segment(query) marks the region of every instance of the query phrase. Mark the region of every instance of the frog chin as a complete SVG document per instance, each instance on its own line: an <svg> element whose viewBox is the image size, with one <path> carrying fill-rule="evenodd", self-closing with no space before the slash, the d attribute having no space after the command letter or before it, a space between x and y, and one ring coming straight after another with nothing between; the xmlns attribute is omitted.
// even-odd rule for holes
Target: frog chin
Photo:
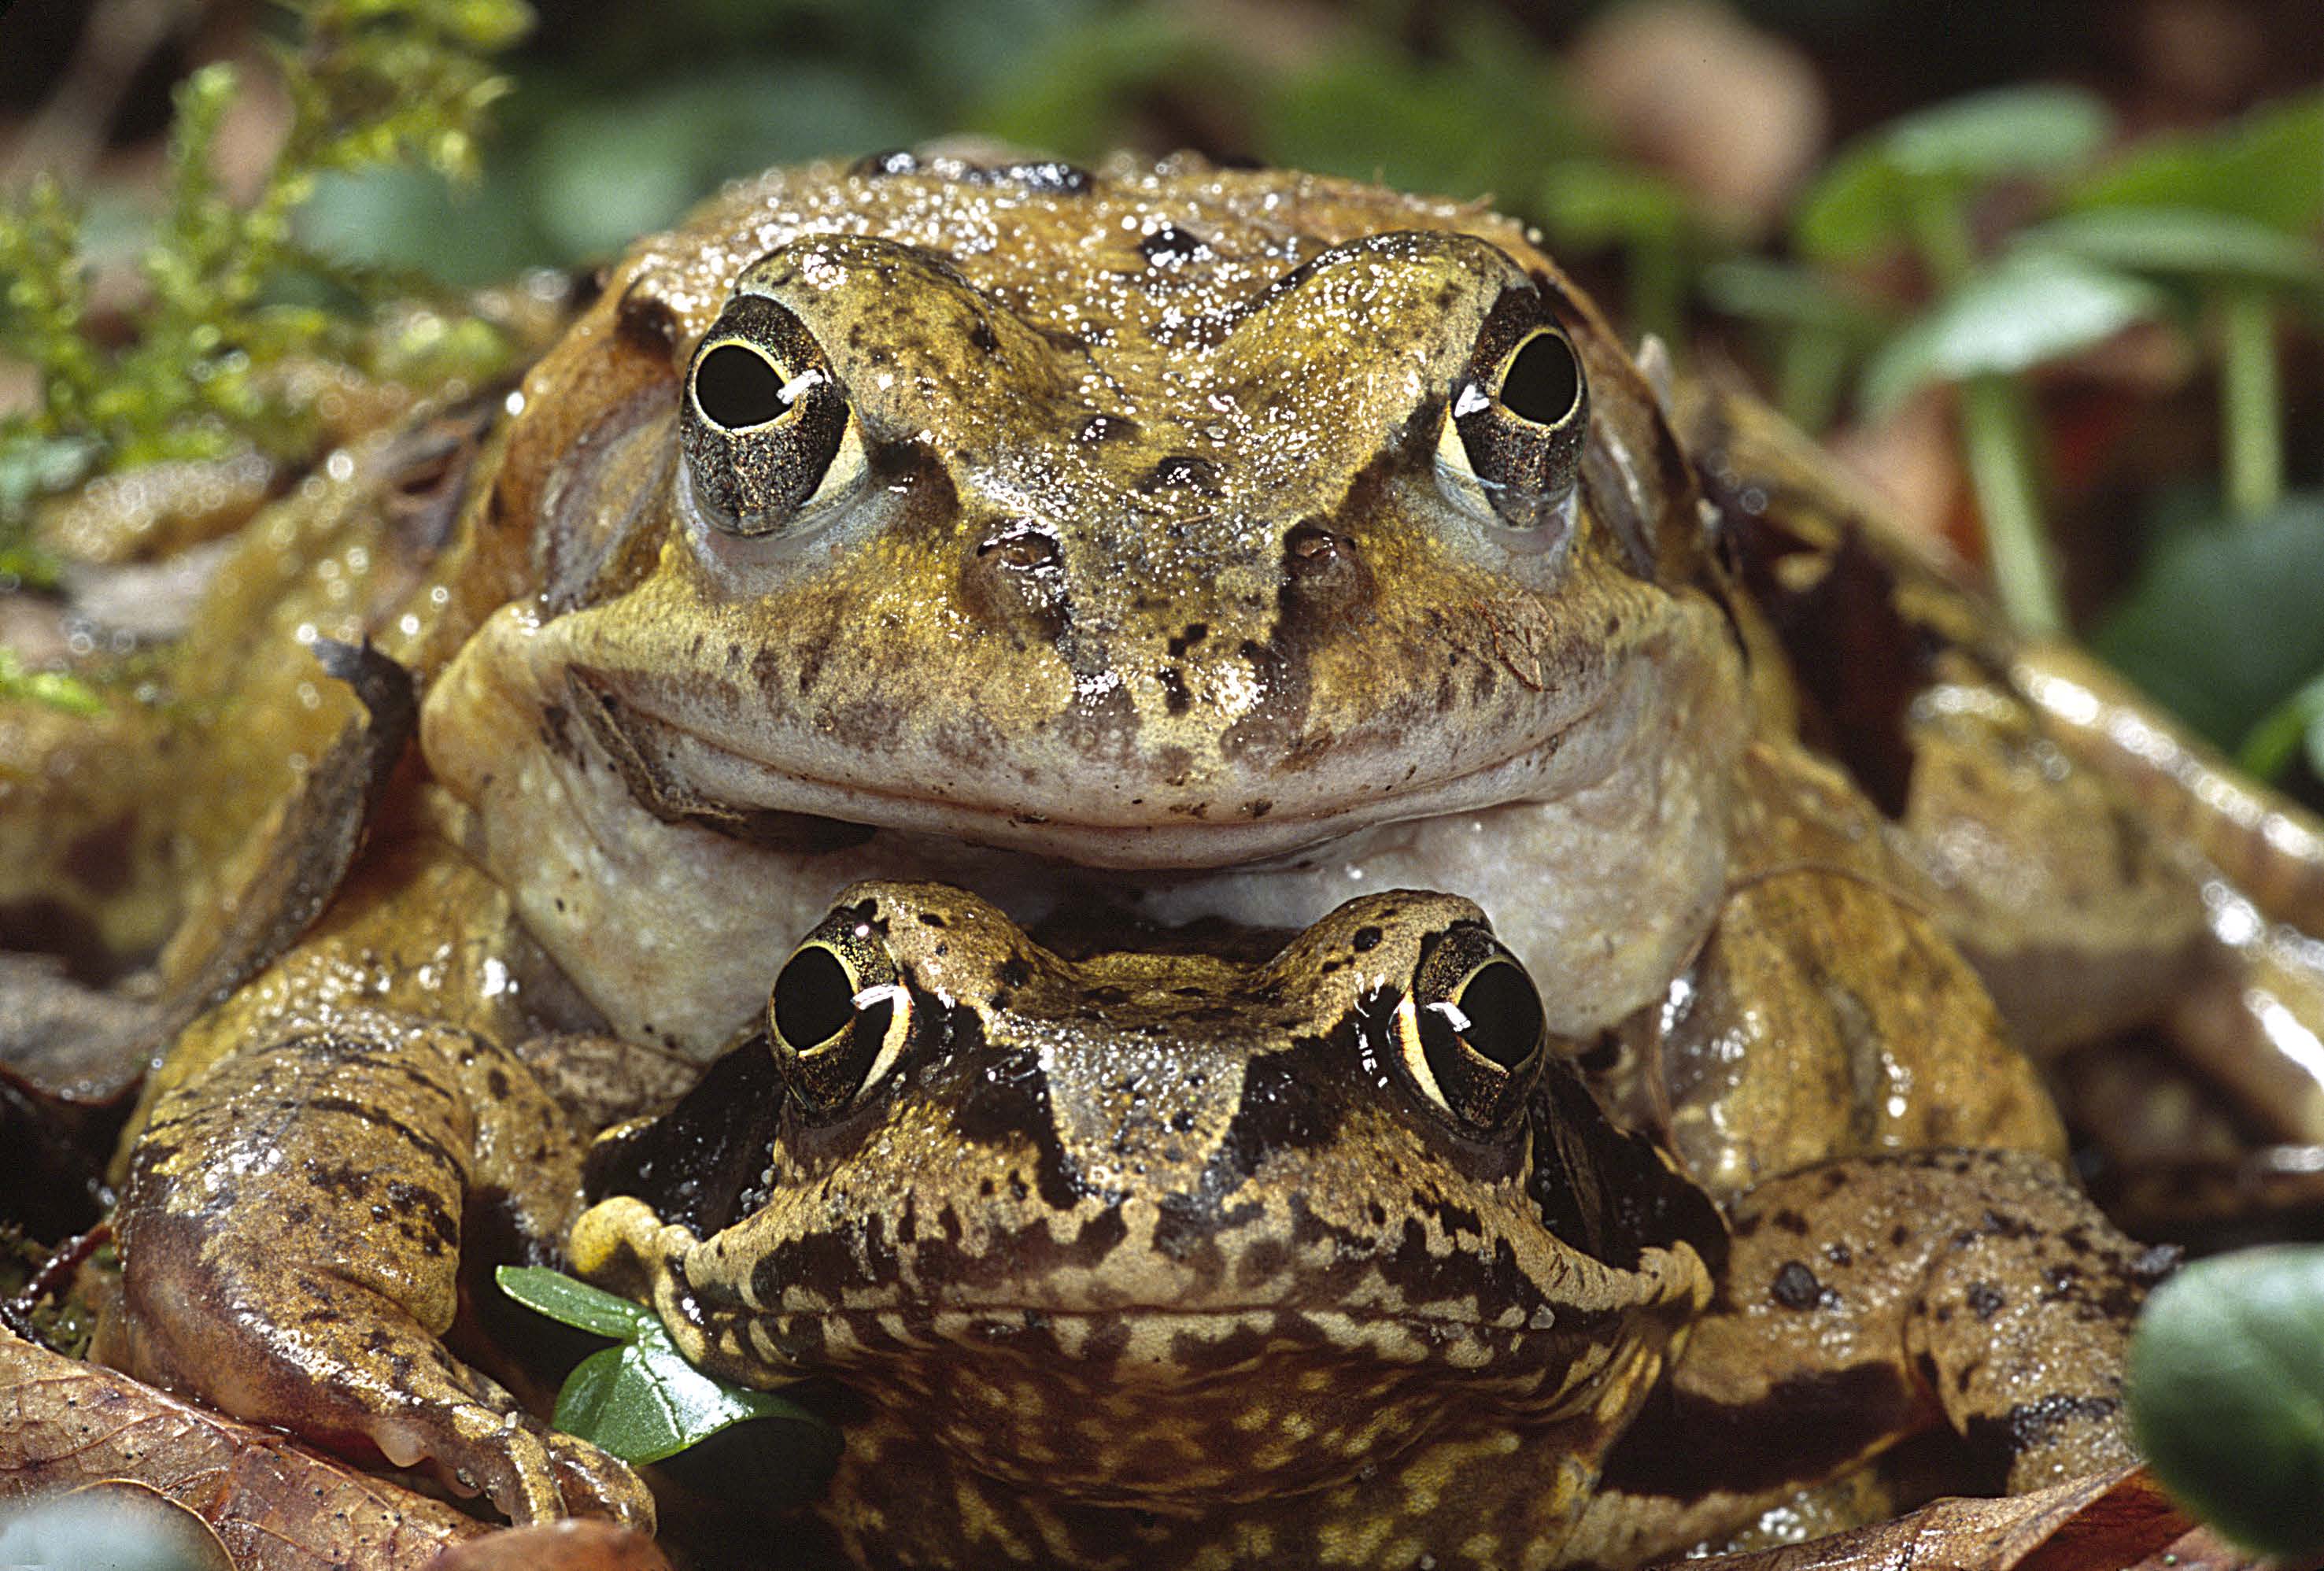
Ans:
<svg viewBox="0 0 2324 1571"><path fill-rule="evenodd" d="M761 1329L775 1345L812 1345L817 1370L826 1371L982 1474L1084 1502L1166 1511L1259 1500L1342 1482L1424 1437L1493 1416L1548 1415L1580 1405L1623 1355L1574 1332L1505 1331L1455 1318L1360 1315L1322 1304L1310 1309L906 1310L765 1317Z"/></svg>

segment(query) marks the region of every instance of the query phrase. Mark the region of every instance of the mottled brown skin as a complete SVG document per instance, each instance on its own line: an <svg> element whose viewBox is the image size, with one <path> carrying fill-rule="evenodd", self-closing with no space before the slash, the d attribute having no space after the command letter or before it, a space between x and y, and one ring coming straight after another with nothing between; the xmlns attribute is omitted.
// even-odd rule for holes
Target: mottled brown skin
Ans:
<svg viewBox="0 0 2324 1571"><path fill-rule="evenodd" d="M768 1025L668 1116L602 1140L571 1253L583 1272L653 1303L689 1357L752 1384L830 1376L867 1404L822 1512L854 1559L870 1566L1628 1566L1726 1534L1926 1428L1950 1426L1972 1453L1964 1479L2019 1491L2129 1458L2119 1400L2122 1342L2146 1286L2166 1264L2114 1233L2044 1156L1978 1149L1858 1154L1895 1142L1827 1119L1798 1141L1810 1164L1743 1189L1731 1225L1651 1144L1609 1123L1526 1006L1446 979L1507 957L1469 901L1406 892L1353 900L1264 962L1137 952L1063 961L977 898L938 885L856 887L778 981ZM820 1045L789 1040L824 945L851 956ZM1924 1109L1964 1146L2010 1131L1987 1110ZM1464 1014L1431 1051L1415 1023L1450 999Z"/></svg>
<svg viewBox="0 0 2324 1571"><path fill-rule="evenodd" d="M631 251L516 401L476 402L445 464L410 431L354 444L315 487L254 520L176 670L188 710L133 768L92 735L0 712L0 908L63 900L116 965L161 951L164 980L204 975L204 942L288 781L360 716L300 648L301 633L376 641L423 680L422 744L359 871L316 932L179 1040L146 1094L189 1133L135 1156L121 1217L139 1367L232 1408L464 1469L520 1518L564 1508L509 1400L474 1399L514 1428L413 1420L396 1372L439 1367L441 1286L360 1198L306 1184L301 1161L405 1162L393 1125L331 1111L289 1120L277 1177L309 1212L210 1203L202 1174L253 1157L233 1134L266 1064L319 1053L388 1094L405 1068L472 1096L442 1043L505 1049L538 1030L602 1028L707 1059L756 1012L789 943L859 878L942 878L1031 923L1076 910L1124 933L1209 918L1300 931L1354 893L1427 886L1471 897L1548 992L1547 1024L1601 1074L1618 1115L1668 1143L1721 1198L1816 1157L1827 1124L1861 1151L1960 1140L1937 1095L1864 1101L1886 1074L1960 1091L1981 1143L2054 1151L2056 1123L1994 1032L2042 1040L2153 1014L2173 965L2208 967L2216 1058L2268 1067L2261 1024L2324 1022L2323 841L2297 812L2123 727L2135 710L2094 699L1910 555L1763 411L1683 389L1671 404L1517 225L1481 208L1282 171L1220 171L1185 159L1104 169L912 160L770 171ZM730 340L797 384L798 424L711 432L696 374L705 346ZM1571 344L1587 387L1570 421L1518 417L1504 397L1511 325ZM462 1216L498 1170L452 1136L512 1114L451 1109L431 1204ZM609 1473L602 1502L635 1511L634 1487ZM2298 1114L2303 1101L2279 1086L2250 1101ZM285 1305L286 1279L342 1301Z"/></svg>

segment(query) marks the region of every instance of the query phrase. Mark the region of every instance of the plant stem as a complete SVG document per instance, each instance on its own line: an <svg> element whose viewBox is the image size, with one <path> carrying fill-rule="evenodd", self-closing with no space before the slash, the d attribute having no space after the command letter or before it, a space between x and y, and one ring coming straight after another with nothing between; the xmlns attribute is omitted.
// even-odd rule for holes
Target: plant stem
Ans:
<svg viewBox="0 0 2324 1571"><path fill-rule="evenodd" d="M2064 632L2065 619L2028 462L2025 422L2015 388L2006 377L1988 374L1965 380L1958 389L1960 420L1996 587L2006 615L2024 631L2041 636Z"/></svg>
<svg viewBox="0 0 2324 1571"><path fill-rule="evenodd" d="M2282 498L2282 451L2278 363L2270 300L2263 285L2244 282L2227 291L2221 302L2222 340L2221 434L2227 496L2232 515L2249 518L2272 511Z"/></svg>
<svg viewBox="0 0 2324 1571"><path fill-rule="evenodd" d="M1634 338L1649 333L1661 337L1674 356L1684 342L1683 328L1685 266L1678 237L1668 234L1636 238L1630 245L1628 281L1629 315Z"/></svg>
<svg viewBox="0 0 2324 1571"><path fill-rule="evenodd" d="M2021 629L2041 636L2065 632L2066 622L2032 467L2030 422L2017 389L2006 375L1984 374L1967 378L1958 385L1960 416L1995 586L2005 612ZM1977 268L1974 239L1960 193L1932 183L1914 194L1909 207L1910 222L1923 261L1942 291L1950 292L1964 285Z"/></svg>
<svg viewBox="0 0 2324 1571"><path fill-rule="evenodd" d="M1812 434L1828 428L1837 410L1849 363L1849 346L1840 334L1820 328L1803 326L1793 329L1783 349L1779 365L1778 399L1784 414L1801 429Z"/></svg>

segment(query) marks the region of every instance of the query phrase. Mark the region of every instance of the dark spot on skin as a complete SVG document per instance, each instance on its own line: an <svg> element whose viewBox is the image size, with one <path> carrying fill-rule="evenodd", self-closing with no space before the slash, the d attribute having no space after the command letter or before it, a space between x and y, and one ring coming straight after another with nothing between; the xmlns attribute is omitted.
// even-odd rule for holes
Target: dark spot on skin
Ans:
<svg viewBox="0 0 2324 1571"><path fill-rule="evenodd" d="M1384 931L1379 926L1368 925L1359 929L1351 939L1351 947L1358 953L1368 953L1384 940Z"/></svg>
<svg viewBox="0 0 2324 1571"><path fill-rule="evenodd" d="M1155 674L1164 690L1166 709L1171 715L1184 714L1191 706L1192 698L1179 667L1173 665L1159 668Z"/></svg>
<svg viewBox="0 0 2324 1571"><path fill-rule="evenodd" d="M1079 430L1077 439L1087 444L1102 443L1112 439L1134 437L1139 431L1138 422L1126 415L1098 413L1088 418Z"/></svg>
<svg viewBox="0 0 2324 1571"><path fill-rule="evenodd" d="M1172 636L1167 642L1168 652L1172 659L1182 659L1189 649L1204 639L1208 633L1207 624L1201 623L1193 623L1187 624L1179 633Z"/></svg>
<svg viewBox="0 0 2324 1571"><path fill-rule="evenodd" d="M991 354L999 347L999 341L989 322L980 317L970 331L970 344L981 353Z"/></svg>
<svg viewBox="0 0 2324 1571"><path fill-rule="evenodd" d="M1773 1225L1795 1236L1804 1236L1809 1230L1806 1221L1795 1209L1784 1208L1775 1213L1769 1219Z"/></svg>
<svg viewBox="0 0 2324 1571"><path fill-rule="evenodd" d="M1630 1493L1690 1501L1717 1490L1751 1495L1829 1477L1879 1441L1911 1428L1916 1399L1903 1372L1889 1363L1868 1363L1781 1381L1756 1401L1730 1404L1660 1384L1607 1457L1600 1487ZM1782 1445L1767 1444L1769 1436L1782 1436Z"/></svg>
<svg viewBox="0 0 2324 1571"><path fill-rule="evenodd" d="M1831 1263L1843 1268L1853 1264L1853 1252L1848 1244L1838 1241L1824 1245L1824 1255Z"/></svg>
<svg viewBox="0 0 2324 1571"><path fill-rule="evenodd" d="M1894 1226L1889 1234L1889 1242L1892 1246L1901 1248L1908 1243L1912 1235L1909 1225L1900 1222Z"/></svg>
<svg viewBox="0 0 2324 1571"><path fill-rule="evenodd" d="M1771 1284L1770 1296L1776 1303L1793 1310L1805 1310L1817 1307L1822 1299L1824 1289L1812 1270L1801 1261L1786 1261L1776 1272Z"/></svg>
<svg viewBox="0 0 2324 1571"><path fill-rule="evenodd" d="M1979 1321L1988 1320L2007 1305L2006 1296L1988 1283L1978 1281L1970 1284L1964 1294L1964 1302Z"/></svg>
<svg viewBox="0 0 2324 1571"><path fill-rule="evenodd" d="M1254 821L1264 818L1272 812L1273 803L1270 799L1253 799L1244 803L1240 809L1243 816Z"/></svg>
<svg viewBox="0 0 2324 1571"><path fill-rule="evenodd" d="M489 1068L486 1079L488 1094L494 1101L505 1101L510 1095L511 1086L505 1071L497 1066Z"/></svg>
<svg viewBox="0 0 2324 1571"><path fill-rule="evenodd" d="M1149 490L1165 489L1185 489L1205 494L1216 494L1220 488L1220 479L1216 467L1211 460L1194 455L1179 454L1166 457L1158 461L1142 488Z"/></svg>
<svg viewBox="0 0 2324 1571"><path fill-rule="evenodd" d="M2052 1443L2070 1426L2106 1420L2120 1409L2119 1400L2107 1397L2088 1397L2061 1392L2013 1406L2005 1414L1975 1418L1962 1427L1963 1442L1980 1482L2006 1481L2011 1463L2025 1452Z"/></svg>
<svg viewBox="0 0 2324 1571"><path fill-rule="evenodd" d="M678 319L669 304L655 292L650 281L642 278L632 282L616 307L616 332L622 339L641 349L668 357L672 356L680 333Z"/></svg>
<svg viewBox="0 0 2324 1571"><path fill-rule="evenodd" d="M1020 989L1029 982L1031 975L1030 966L1021 956L1012 956L999 966L997 974L1003 985L1012 989Z"/></svg>
<svg viewBox="0 0 2324 1571"><path fill-rule="evenodd" d="M70 843L63 864L65 870L82 889L100 897L115 893L126 886L130 878L134 825L134 815L125 812L108 823L83 833Z"/></svg>
<svg viewBox="0 0 2324 1571"><path fill-rule="evenodd" d="M1167 222L1140 239L1139 248L1150 264L1160 266L1174 265L1196 257L1207 250L1207 242Z"/></svg>

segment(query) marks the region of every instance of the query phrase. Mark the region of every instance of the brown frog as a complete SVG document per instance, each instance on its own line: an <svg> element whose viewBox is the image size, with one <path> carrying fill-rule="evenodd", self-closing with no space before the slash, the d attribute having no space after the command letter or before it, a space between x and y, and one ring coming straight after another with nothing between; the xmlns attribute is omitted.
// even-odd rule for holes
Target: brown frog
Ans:
<svg viewBox="0 0 2324 1571"><path fill-rule="evenodd" d="M461 1243L497 1209L544 1249L569 1210L556 1112L512 1049L542 1027L607 1030L706 1060L752 1015L789 940L861 877L944 878L1031 922L1099 906L1127 922L1305 928L1353 893L1425 885L1475 899L1547 994L1545 1028L1589 1051L1623 1119L1666 1139L1720 1196L1796 1167L1834 1116L1867 1142L1898 1140L1929 1075L1978 1098L2017 1085L1917 1045L1980 1037L1997 993L2024 1040L2054 1044L2167 1014L2288 1127L2322 1122L2295 1036L2324 1021L2324 835L2059 662L2007 638L1755 408L1644 372L1517 224L1479 208L1284 172L897 158L770 172L636 247L513 396L473 401L440 453L394 432L337 456L314 496L256 520L196 642L220 662L267 744L168 791L152 767L26 768L8 820L14 894L73 890L102 913L155 885L134 865L85 883L82 847L214 845L229 867L266 839L217 833L305 768L356 709L300 646L368 637L424 683L420 752L381 791L369 852L294 947L252 947L153 1076L122 1208L131 1363L254 1418L466 1476L512 1515L647 1508L634 1480L585 1448L537 1434L502 1389L447 1353ZM202 1003L216 968L188 958L215 912L198 899L161 958ZM2214 978L2205 1019L2183 1021L2178 975ZM1819 1067L1791 1079L1738 1070L1761 1055ZM2055 1146L2038 1098L2019 1144ZM1859 947L1849 924L1876 916L1895 942ZM1831 643L1852 606L1872 635Z"/></svg>
<svg viewBox="0 0 2324 1571"><path fill-rule="evenodd" d="M941 885L875 883L851 889L781 968L761 1026L666 1117L622 1127L599 1141L571 1252L580 1271L652 1303L689 1358L751 1384L828 1376L861 1400L823 1516L854 1562L876 1566L1517 1567L1635 1564L1727 1534L1807 1493L1821 1526L1841 1523L1840 1481L1913 1432L1950 1427L1962 1440L1952 1479L2020 1489L2127 1460L2119 1362L2130 1316L2171 1257L2126 1241L2038 1153L1969 1148L2041 1134L2039 1088L1991 1017L1919 1052L1938 1071L1904 1107L1869 1086L1871 1139L1838 1106L1791 1146L1802 1167L1751 1185L1722 1213L1656 1147L1609 1122L1544 1024L1553 1007L1471 901L1408 891L1359 896L1265 957L1141 949L1063 959L978 898ZM1956 1071L2012 1086L1971 1109L1945 1097ZM1742 1072L1774 1078L1794 1071L1767 1056Z"/></svg>

